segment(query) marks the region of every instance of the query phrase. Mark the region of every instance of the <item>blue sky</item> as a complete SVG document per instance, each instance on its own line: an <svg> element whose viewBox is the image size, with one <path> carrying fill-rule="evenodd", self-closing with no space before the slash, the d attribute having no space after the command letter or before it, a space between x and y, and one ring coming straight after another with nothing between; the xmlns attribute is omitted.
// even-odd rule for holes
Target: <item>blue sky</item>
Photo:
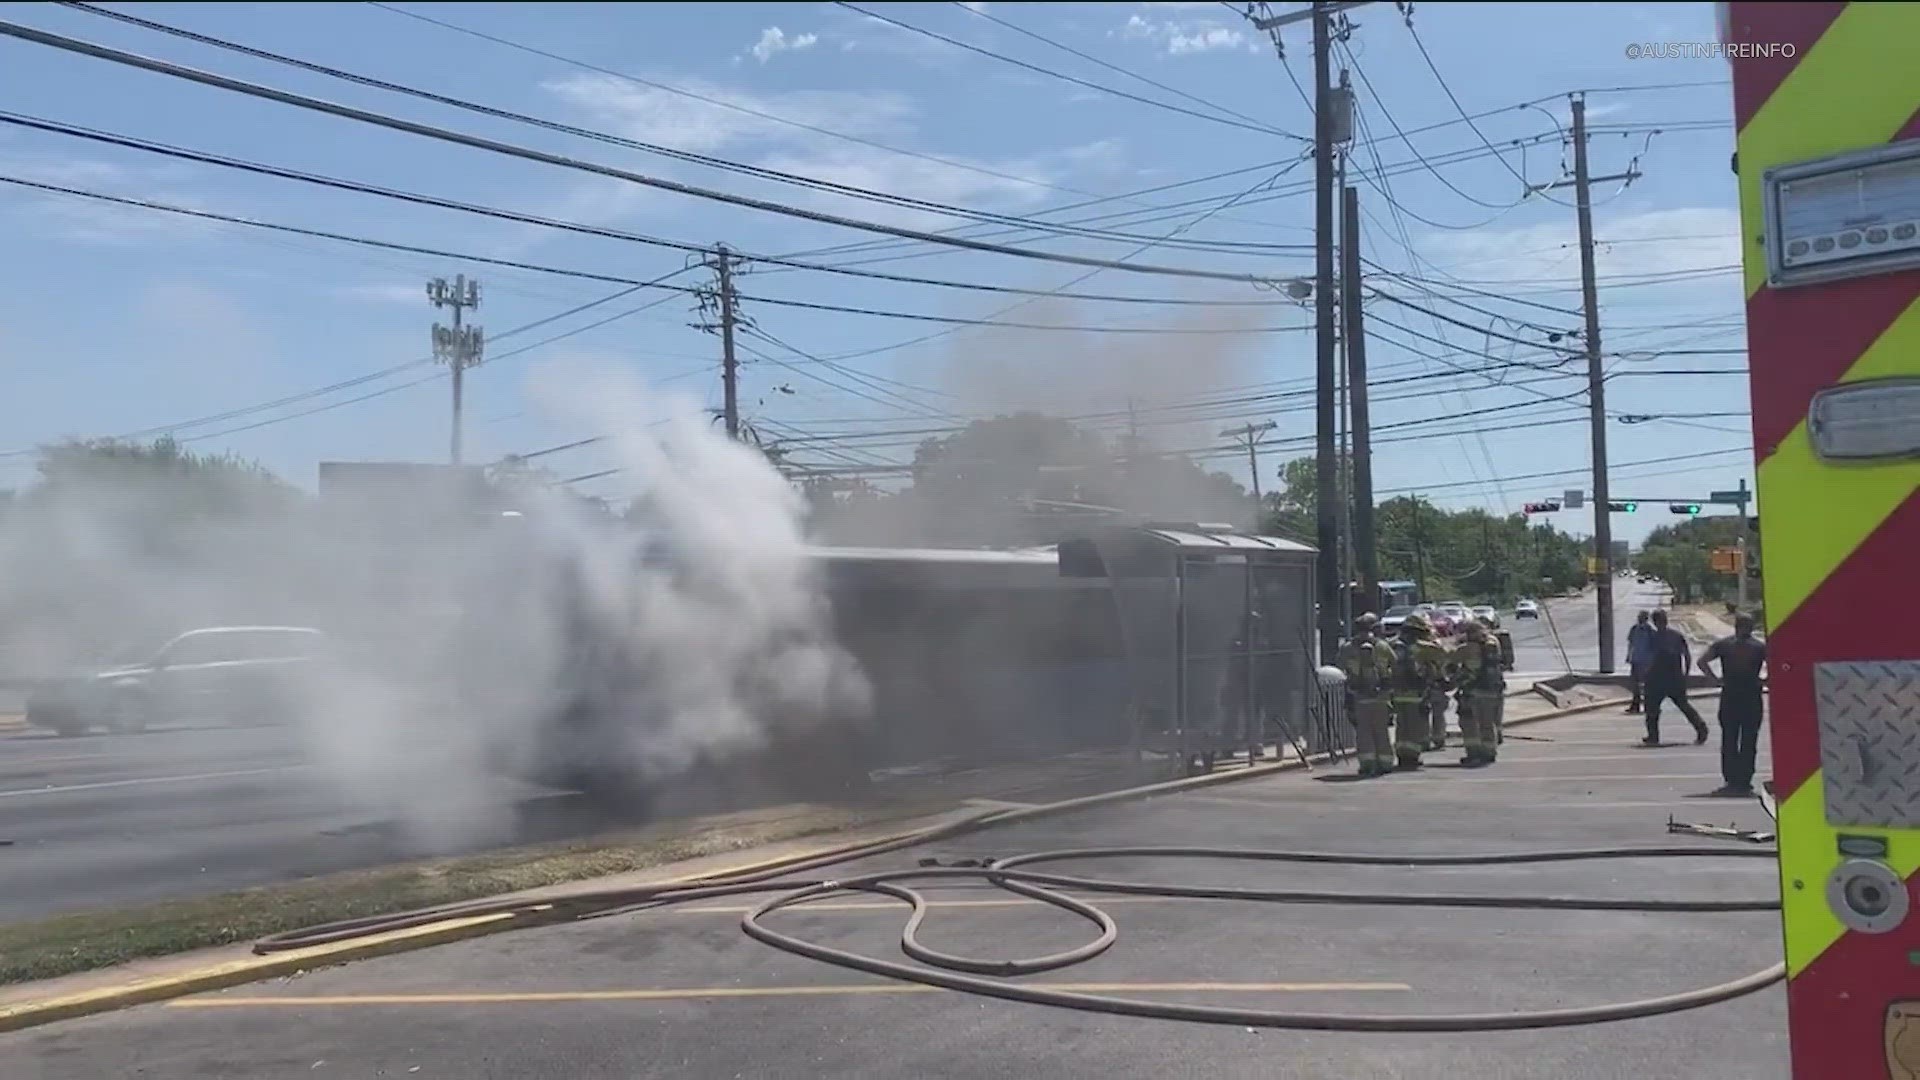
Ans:
<svg viewBox="0 0 1920 1080"><path fill-rule="evenodd" d="M1159 237L1136 261L1287 278L1308 273L1312 168L1297 161L1312 117L1287 75L1312 76L1304 30L1288 31L1286 60L1222 4L881 4L867 10L1073 77L1216 117L1211 121L1008 64L826 4L439 4L409 8L543 53L492 43L365 4L138 4L145 18L379 78L678 150L973 210L1059 221L1102 215L1103 238L1008 230L997 239L1035 249L1117 259ZM1522 183L1561 179L1567 91L1587 89L1595 174L1643 173L1597 189L1596 227L1610 410L1665 419L1609 425L1617 494L1661 498L1732 487L1751 473L1748 443L1744 377L1632 373L1743 367L1728 76L1722 59L1628 59L1629 43L1711 41L1711 4L1419 4L1411 33L1391 4L1360 8L1341 66L1354 69L1362 124L1349 175L1360 191L1370 284L1426 311L1373 300L1369 357L1376 379L1377 436L1376 484L1383 492L1420 488L1445 506L1508 509L1585 484L1579 475L1503 480L1586 465L1584 402L1547 402L1582 389L1547 337L1578 327L1578 263L1569 191L1521 199ZM444 379L293 417L434 374L423 366L270 409L255 407L429 356L427 277L465 272L484 281L479 322L491 337L614 293L612 284L272 233L0 185L1 450L68 435L117 435L172 426L198 450L232 450L310 485L320 459L445 459L448 421ZM745 302L763 337L743 338L742 407L764 434L818 464L906 461L919 434L1012 406L1050 408L1119 432L1129 402L1141 429L1165 449L1223 448L1217 466L1247 477L1218 430L1268 418L1278 423L1267 472L1311 435L1311 312L1254 287L1104 271L1072 287L1085 293L1209 301L1181 306L1042 299L998 315L1024 298L760 265L741 280L747 296L943 317L1173 331L1142 335L966 326ZM670 240L782 255L884 243L807 258L943 279L1051 291L1087 269L902 242L387 131L16 41L0 39L0 109L232 157ZM300 227L635 279L682 269L683 252L315 187L0 125L0 175ZM591 361L718 403L717 340L697 330L688 297L640 292L493 343L493 356L657 300L657 306L475 369L468 378L468 460L489 460L596 434L541 411L537 388ZM10 3L0 18L331 100L684 182L921 230L988 231L942 213L825 192L460 111L47 5ZM980 17L967 6L1209 103L1198 104ZM569 476L608 465L588 447L542 460ZM1233 175L1049 215L1053 208L1233 171ZM1660 508L1614 519L1628 538L1674 520ZM0 456L0 487L29 480L30 455ZM1588 515L1566 513L1555 524L1584 533ZM615 476L587 488L620 495Z"/></svg>

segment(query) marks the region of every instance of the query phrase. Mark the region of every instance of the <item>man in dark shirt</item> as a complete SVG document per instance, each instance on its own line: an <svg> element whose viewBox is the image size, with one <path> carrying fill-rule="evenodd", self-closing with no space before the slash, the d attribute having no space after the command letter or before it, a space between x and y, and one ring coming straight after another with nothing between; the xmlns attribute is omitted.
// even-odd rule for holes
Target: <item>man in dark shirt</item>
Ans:
<svg viewBox="0 0 1920 1080"><path fill-rule="evenodd" d="M1638 714L1643 708L1644 685L1650 658L1651 640L1653 633L1649 612L1642 609L1638 615L1635 625L1627 631L1627 655L1632 696L1630 703L1625 712Z"/></svg>
<svg viewBox="0 0 1920 1080"><path fill-rule="evenodd" d="M1753 637L1754 619L1747 613L1736 616L1734 635L1715 641L1698 660L1699 669L1722 686L1718 717L1722 732L1721 756L1724 786L1714 794L1734 797L1751 795L1758 739L1763 717L1762 679L1767 657L1766 642ZM1708 663L1718 660L1722 669L1717 676Z"/></svg>
<svg viewBox="0 0 1920 1080"><path fill-rule="evenodd" d="M1667 612L1655 609L1651 617L1655 629L1649 647L1650 657L1646 677L1645 702L1646 746L1660 746L1659 726L1662 703L1669 701L1685 716L1694 729L1696 745L1704 744L1710 734L1707 726L1686 697L1686 685L1691 656L1685 636L1669 626Z"/></svg>

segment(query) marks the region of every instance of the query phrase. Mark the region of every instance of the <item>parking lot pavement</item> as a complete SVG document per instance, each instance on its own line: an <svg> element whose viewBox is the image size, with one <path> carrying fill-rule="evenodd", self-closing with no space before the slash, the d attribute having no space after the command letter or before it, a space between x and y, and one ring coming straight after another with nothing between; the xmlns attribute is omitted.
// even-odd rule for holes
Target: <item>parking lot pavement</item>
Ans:
<svg viewBox="0 0 1920 1080"><path fill-rule="evenodd" d="M737 923L748 901L719 900L492 937L0 1037L9 1078L47 1080L137 1074L143 1077L759 1077L782 1076L1094 1077L1172 1075L1508 1080L1642 1076L1759 1080L1787 1076L1783 993L1776 989L1687 1013L1590 1027L1481 1034L1339 1034L1211 1026L1063 1011L879 980L782 953L745 937ZM1094 901L1119 921L1119 944L1093 962L1023 980L1136 998L1279 1009L1402 1015L1559 1008L1657 996L1731 980L1779 960L1777 914L1661 914L1299 905L1103 896ZM1490 852L1581 846L1741 845L1667 836L1667 818L1770 828L1758 804L1698 797L1718 784L1715 747L1634 748L1638 719L1600 712L1516 730L1494 769L1472 772L1445 767L1357 784L1329 772L1284 774L994 830L879 859L858 869L910 867L918 857L964 858L1083 846L1190 844L1384 853ZM1771 859L1699 858L1468 868L1350 867L1136 859L1062 864L1059 871L1114 878L1364 892L1773 899L1778 889ZM937 887L924 936L928 946L974 956L1034 956L1087 941L1086 924L982 884ZM772 924L818 942L897 960L904 907L876 896L773 916Z"/></svg>

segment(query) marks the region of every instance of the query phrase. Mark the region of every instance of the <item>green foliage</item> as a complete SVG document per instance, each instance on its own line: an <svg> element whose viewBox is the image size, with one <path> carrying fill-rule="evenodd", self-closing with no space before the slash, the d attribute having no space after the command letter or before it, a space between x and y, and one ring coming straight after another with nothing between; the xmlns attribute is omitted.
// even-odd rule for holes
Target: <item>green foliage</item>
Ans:
<svg viewBox="0 0 1920 1080"><path fill-rule="evenodd" d="M1663 526L1652 531L1635 561L1638 570L1667 582L1674 590L1676 603L1724 601L1737 596L1738 583L1732 575L1711 569L1711 551L1716 548L1731 548L1748 532L1744 518L1732 516L1693 517L1673 526ZM1748 591L1756 597L1760 594L1759 583L1750 581ZM1749 551L1757 547L1749 537Z"/></svg>
<svg viewBox="0 0 1920 1080"><path fill-rule="evenodd" d="M1430 601L1457 599L1470 603L1504 604L1519 596L1567 591L1585 584L1586 543L1544 523L1532 524L1522 515L1494 516L1480 510L1445 511L1418 497L1400 496L1376 504L1376 540L1382 578L1422 581L1424 598ZM1312 456L1289 460L1277 470L1283 488L1268 499L1264 527L1285 535L1313 536L1317 469Z"/></svg>
<svg viewBox="0 0 1920 1080"><path fill-rule="evenodd" d="M40 481L23 497L26 504L44 506L82 502L96 510L129 510L179 521L289 509L299 501L299 492L259 464L228 455L200 455L185 450L173 438L165 437L146 444L112 439L74 439L41 448L37 469Z"/></svg>

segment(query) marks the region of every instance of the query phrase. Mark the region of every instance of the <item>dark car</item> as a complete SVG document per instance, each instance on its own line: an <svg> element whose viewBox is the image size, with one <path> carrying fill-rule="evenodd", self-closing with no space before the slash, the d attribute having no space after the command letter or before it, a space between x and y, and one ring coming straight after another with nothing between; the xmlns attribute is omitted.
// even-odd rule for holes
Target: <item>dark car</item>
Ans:
<svg viewBox="0 0 1920 1080"><path fill-rule="evenodd" d="M220 719L231 723L281 720L308 698L306 686L326 640L318 630L298 627L240 626L200 629L178 636L143 661L40 684L28 698L26 722L68 736L83 734L97 726L119 732L139 731L156 722L185 719Z"/></svg>

